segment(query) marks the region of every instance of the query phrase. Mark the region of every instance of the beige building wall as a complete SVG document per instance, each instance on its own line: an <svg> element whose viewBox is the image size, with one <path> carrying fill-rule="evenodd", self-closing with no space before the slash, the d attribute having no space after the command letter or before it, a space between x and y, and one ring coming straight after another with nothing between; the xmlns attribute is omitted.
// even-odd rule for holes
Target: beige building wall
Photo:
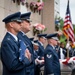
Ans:
<svg viewBox="0 0 75 75"><path fill-rule="evenodd" d="M47 27L47 31L44 33L48 33L47 34L55 32L55 19L56 15L58 18L60 14L60 0L46 0L44 3L44 8L42 14L41 22Z"/></svg>
<svg viewBox="0 0 75 75"><path fill-rule="evenodd" d="M46 2L45 0L44 8L43 12L42 19L43 24L47 27L47 31L46 32L47 34L52 33L55 31L54 16L54 0L47 0Z"/></svg>

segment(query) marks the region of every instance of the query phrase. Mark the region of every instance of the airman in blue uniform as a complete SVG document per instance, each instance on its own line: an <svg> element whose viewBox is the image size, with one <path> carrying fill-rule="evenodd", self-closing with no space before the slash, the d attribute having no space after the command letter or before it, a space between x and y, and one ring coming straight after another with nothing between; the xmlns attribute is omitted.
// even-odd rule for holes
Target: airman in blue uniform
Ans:
<svg viewBox="0 0 75 75"><path fill-rule="evenodd" d="M30 31L30 22L31 22L30 18L31 12L26 12L28 13L21 14L21 18L22 22L21 25L22 23L21 30L18 34L18 38L22 40L23 42L24 40L25 45L26 43L27 48L31 54L31 61L32 61L29 66L26 67L26 75L34 75L34 54L32 42L30 40L27 36L26 33Z"/></svg>
<svg viewBox="0 0 75 75"><path fill-rule="evenodd" d="M26 75L26 68L25 67L30 64L30 62L28 58L27 52L26 51L25 56L23 60L21 61L19 60L19 56L20 52L19 54L19 48L21 49L21 47L19 47L19 42L18 41L17 35L19 31L21 28L21 23L22 21L20 19L21 14L22 13L18 12L13 14L7 16L7 17L3 19L3 22L5 22L5 26L7 30L7 32L4 38L3 39L2 43L1 44L1 58L3 66L3 74L1 75Z"/></svg>
<svg viewBox="0 0 75 75"><path fill-rule="evenodd" d="M32 42L34 50L34 59L38 58L39 60L38 51L39 47L38 40L36 40L32 41Z"/></svg>
<svg viewBox="0 0 75 75"><path fill-rule="evenodd" d="M39 60L40 56L38 56L38 51L39 47L38 40L36 40L32 41L32 42L34 49L34 53L35 65L35 75L40 75L39 71L40 73L40 65L41 67L44 63L44 60L40 60L40 58Z"/></svg>
<svg viewBox="0 0 75 75"><path fill-rule="evenodd" d="M40 59L44 59L44 43L46 42L46 38L45 38L47 34L39 34L37 35L38 39L39 49L38 54L40 57Z"/></svg>
<svg viewBox="0 0 75 75"><path fill-rule="evenodd" d="M44 49L45 51L44 46L45 41L46 43L46 38L45 38L47 34L38 34L37 37L38 37L38 41L39 47L38 52L37 52L40 60L44 60ZM40 75L40 68L45 64L41 65L38 65L37 67L38 75Z"/></svg>
<svg viewBox="0 0 75 75"><path fill-rule="evenodd" d="M56 37L57 35L57 33L53 33L55 34L46 35L48 36L46 37L48 42L48 46L47 44L44 54L45 66L45 67L44 71L45 75L61 75L60 72L60 65L58 56L56 52L55 47L57 44L58 38Z"/></svg>

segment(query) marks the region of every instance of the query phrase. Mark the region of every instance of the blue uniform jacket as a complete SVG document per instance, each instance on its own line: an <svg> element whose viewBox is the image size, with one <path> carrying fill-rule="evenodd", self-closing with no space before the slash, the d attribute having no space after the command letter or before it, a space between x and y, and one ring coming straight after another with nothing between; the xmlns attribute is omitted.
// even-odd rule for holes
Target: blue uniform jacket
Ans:
<svg viewBox="0 0 75 75"><path fill-rule="evenodd" d="M41 57L39 58L44 57L44 46L42 46L40 42L38 42L39 46L38 52L38 56L39 56Z"/></svg>
<svg viewBox="0 0 75 75"><path fill-rule="evenodd" d="M36 51L34 53L34 59L38 58L38 55Z"/></svg>
<svg viewBox="0 0 75 75"><path fill-rule="evenodd" d="M26 45L28 49L32 55L32 61L29 66L26 67L26 73L28 73L28 75L35 75L33 74L34 72L34 55L33 46L30 40L26 35L21 32L19 32L17 36L18 36L18 38L22 40L22 42L23 40ZM32 70L33 70L33 71L32 72Z"/></svg>
<svg viewBox="0 0 75 75"><path fill-rule="evenodd" d="M25 57L23 61L21 63L19 60L19 52L18 41L16 41L13 37L13 36L8 33L7 32L2 42L1 47L1 58L3 66L3 74L1 75L26 75L26 65L27 67L30 63L29 60Z"/></svg>
<svg viewBox="0 0 75 75"><path fill-rule="evenodd" d="M54 48L50 45L47 45L47 46L44 53L45 65L45 75L49 75L52 74L56 75L60 75L60 65L58 56L55 49L52 49Z"/></svg>

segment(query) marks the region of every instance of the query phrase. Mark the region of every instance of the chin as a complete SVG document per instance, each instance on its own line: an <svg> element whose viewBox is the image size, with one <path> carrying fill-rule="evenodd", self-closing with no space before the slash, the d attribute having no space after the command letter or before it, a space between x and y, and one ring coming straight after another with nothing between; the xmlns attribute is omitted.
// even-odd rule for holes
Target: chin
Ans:
<svg viewBox="0 0 75 75"><path fill-rule="evenodd" d="M25 33L27 33L31 30L27 30L27 32Z"/></svg>

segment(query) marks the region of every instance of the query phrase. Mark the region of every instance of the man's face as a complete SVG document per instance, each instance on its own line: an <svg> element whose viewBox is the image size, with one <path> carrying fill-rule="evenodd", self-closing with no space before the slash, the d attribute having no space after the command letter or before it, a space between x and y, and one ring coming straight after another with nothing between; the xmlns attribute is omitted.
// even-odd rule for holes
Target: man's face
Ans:
<svg viewBox="0 0 75 75"><path fill-rule="evenodd" d="M22 31L26 33L30 31L31 27L31 25L29 21L22 20L24 21L20 24L22 24L21 30L22 28Z"/></svg>
<svg viewBox="0 0 75 75"><path fill-rule="evenodd" d="M12 27L14 31L18 33L21 29L21 23L19 22L12 22L11 25L12 23L11 27Z"/></svg>
<svg viewBox="0 0 75 75"><path fill-rule="evenodd" d="M35 45L33 45L34 49L34 50L38 50L39 46Z"/></svg>
<svg viewBox="0 0 75 75"><path fill-rule="evenodd" d="M44 44L46 41L46 39L42 37L41 36L40 41Z"/></svg>
<svg viewBox="0 0 75 75"><path fill-rule="evenodd" d="M55 47L58 43L58 41L54 39L52 39L52 42Z"/></svg>

